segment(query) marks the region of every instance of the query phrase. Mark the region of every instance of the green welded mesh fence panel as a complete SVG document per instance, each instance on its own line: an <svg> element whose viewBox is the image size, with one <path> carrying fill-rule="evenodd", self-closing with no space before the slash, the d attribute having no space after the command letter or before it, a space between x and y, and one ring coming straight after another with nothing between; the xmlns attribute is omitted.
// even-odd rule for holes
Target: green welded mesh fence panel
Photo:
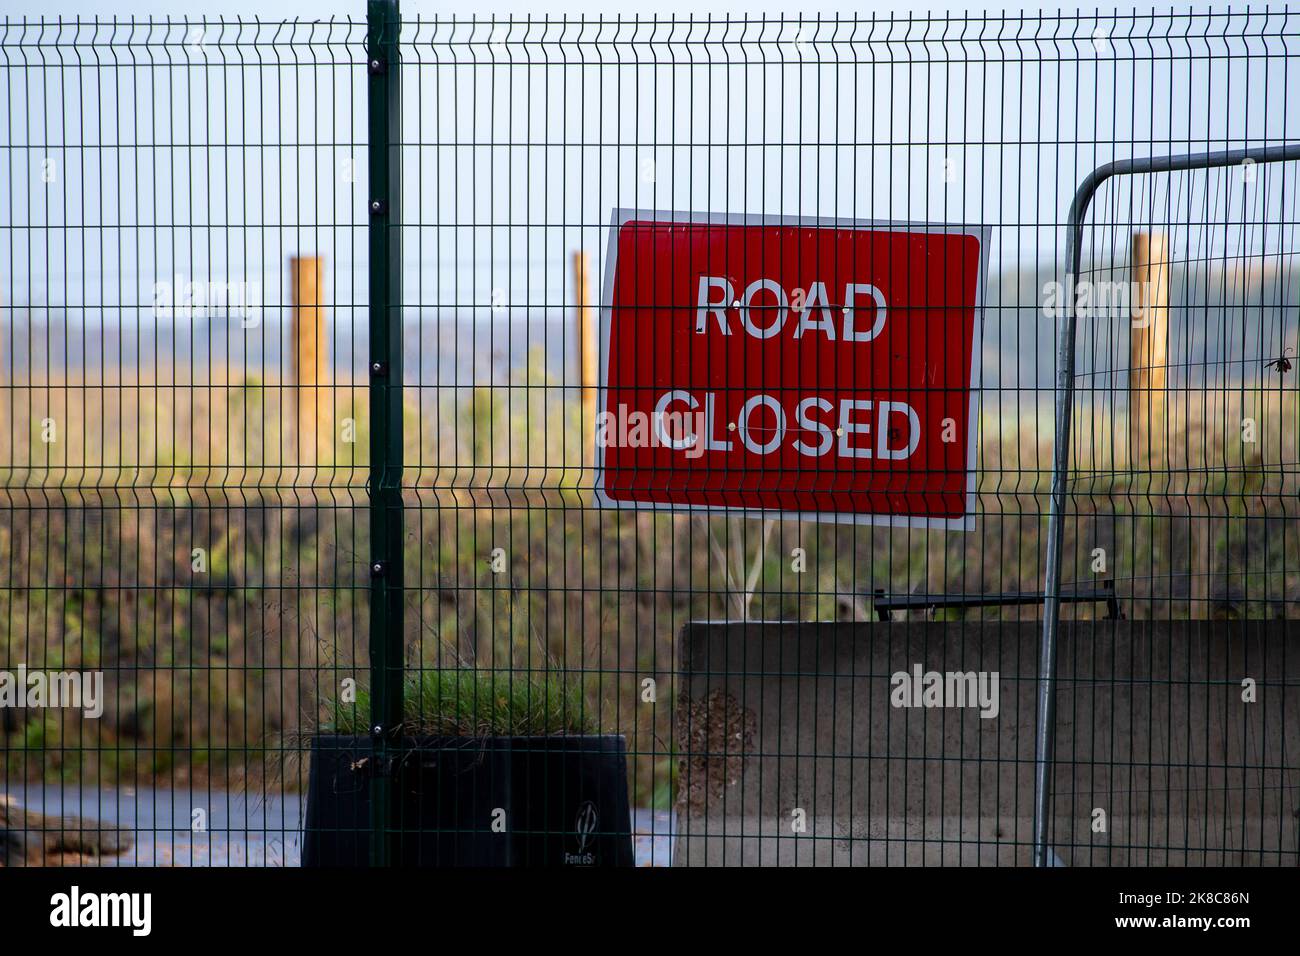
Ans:
<svg viewBox="0 0 1300 956"><path fill-rule="evenodd" d="M318 863L1028 864L1032 862L1037 690L1061 307L1078 300L1065 275L1065 216L1080 181L1110 160L1288 144L1300 137L1294 82L1297 17L1283 12L826 17L438 19L380 3L330 21L5 20L0 30L0 687L3 742L0 863L287 865ZM1064 592L1048 828L1051 861L1067 865L1296 863L1297 854L1296 547L1297 163L1284 162L1117 177L1098 192L1085 227L1080 275L1094 308L1080 319L1062 553ZM610 382L624 374L626 397L682 391L708 435L696 456L643 458ZM955 234L979 245L973 267L939 252L860 260L852 249L892 233L910 250ZM906 455L912 419L847 401L899 402L917 412L918 439L970 451L942 469ZM844 275L863 263L880 277L874 307L862 279L855 339ZM887 299L890 357L860 336ZM734 246L716 275L692 256L714 239ZM969 298L917 306L964 275ZM966 324L971 339L906 332ZM676 297L682 277L702 281L704 299ZM938 475L956 479L942 508L931 497ZM691 508L745 500L745 512Z"/></svg>

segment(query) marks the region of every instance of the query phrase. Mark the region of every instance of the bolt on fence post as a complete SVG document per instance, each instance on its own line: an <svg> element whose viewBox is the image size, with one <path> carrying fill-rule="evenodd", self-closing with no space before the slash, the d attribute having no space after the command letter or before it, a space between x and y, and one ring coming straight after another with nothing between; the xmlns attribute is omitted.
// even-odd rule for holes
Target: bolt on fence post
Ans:
<svg viewBox="0 0 1300 956"><path fill-rule="evenodd" d="M1074 382L1078 284L1082 261L1083 228L1093 198L1103 181L1116 176L1233 166L1248 162L1253 164L1300 161L1300 142L1276 146L1116 161L1094 169L1079 185L1070 207L1066 229L1066 316L1058 340L1053 470L1050 490L1043 626L1040 649L1035 765L1035 792L1032 865L1047 866L1056 704L1056 660L1060 618L1065 505L1068 480Z"/></svg>
<svg viewBox="0 0 1300 956"><path fill-rule="evenodd" d="M367 199L369 242L370 498L371 563L370 572L371 768L371 865L382 866L395 862L399 791L390 775L401 740L403 677L403 447L401 238L400 231L400 98L399 53L400 14L398 0L367 0L367 51L370 189Z"/></svg>

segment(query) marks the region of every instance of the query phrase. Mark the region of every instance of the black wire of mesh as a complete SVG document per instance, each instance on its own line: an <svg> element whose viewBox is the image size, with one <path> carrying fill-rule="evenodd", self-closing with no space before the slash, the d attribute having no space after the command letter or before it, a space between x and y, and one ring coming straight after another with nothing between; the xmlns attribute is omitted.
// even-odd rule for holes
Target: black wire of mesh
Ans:
<svg viewBox="0 0 1300 956"><path fill-rule="evenodd" d="M1119 177L1103 185L1088 215L1081 274L1065 276L1065 215L1079 182L1111 160L1293 143L1300 114L1290 90L1297 22L1291 11L799 18L402 19L381 2L366 21L5 21L0 31L0 499L0 667L4 752L0 863L252 865L372 861L379 832L399 862L526 864L1022 864L1031 863L1038 673L1060 319L1082 287L1063 553L1064 604L1049 859L1062 865L1296 863L1296 654L1288 655L1296 576L1296 162ZM619 412L676 392L697 444L646 416L645 450ZM402 521L394 555L371 538L374 518ZM377 721L388 679L403 690L395 721ZM398 613L374 625L371 601L392 586ZM377 142L377 94L395 121ZM31 674L64 692L33 698ZM372 670L375 639L398 651Z"/></svg>

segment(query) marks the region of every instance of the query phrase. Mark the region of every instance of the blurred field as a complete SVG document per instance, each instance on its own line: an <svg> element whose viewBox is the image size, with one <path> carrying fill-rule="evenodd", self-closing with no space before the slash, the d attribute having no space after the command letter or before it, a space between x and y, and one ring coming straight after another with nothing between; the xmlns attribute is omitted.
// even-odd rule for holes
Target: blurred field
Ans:
<svg viewBox="0 0 1300 956"><path fill-rule="evenodd" d="M4 711L7 773L65 782L190 784L280 774L305 733L326 725L345 678L367 684L367 397L364 385L337 382L322 395L333 437L322 462L295 464L290 391L281 382L218 371L201 385L166 377L104 385L69 379L5 388L0 421L31 424L30 433L4 435L0 454L1 666L104 669L110 698L103 720L88 723L63 714ZM533 364L501 388L407 389L407 665L563 672L579 684L599 728L628 735L637 804L667 806L673 781L669 749L675 635L686 620L725 615L724 587L699 518L593 510L585 496L576 395ZM1135 617L1278 616L1294 614L1300 576L1295 390L1170 393L1166 451L1152 459L1130 450L1126 411L1110 406L1114 392L1081 393L1077 410L1065 580L1116 578L1126 613ZM767 550L752 611L764 618L849 619L870 616L872 591L1002 592L1041 589L1051 453L1051 394L987 393L980 428L979 512L973 533L779 523ZM1029 608L983 611L983 616L1034 617ZM490 553L499 546L508 556L504 572L492 571ZM1256 442L1241 441L1243 417L1256 419ZM1106 572L1092 572L1093 548L1106 549ZM807 572L791 567L796 546L807 552ZM644 678L656 680L656 701L642 700ZM1080 604L1067 613L1091 617L1104 609ZM57 425L55 441L42 441L44 418ZM205 550L206 571L193 570L194 548ZM355 442L342 440L345 419L355 421Z"/></svg>

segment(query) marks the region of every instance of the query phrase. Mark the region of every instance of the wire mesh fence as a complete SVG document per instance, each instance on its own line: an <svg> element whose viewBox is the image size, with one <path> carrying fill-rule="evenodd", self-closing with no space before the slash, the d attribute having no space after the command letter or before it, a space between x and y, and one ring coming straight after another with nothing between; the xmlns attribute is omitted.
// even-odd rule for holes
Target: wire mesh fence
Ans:
<svg viewBox="0 0 1300 956"><path fill-rule="evenodd" d="M1110 161L1294 143L1300 110L1289 96L1297 20L1288 12L803 19L397 19L396 4L371 3L368 20L5 22L1 36L0 215L0 536L4 747L3 862L697 864L1295 864L1298 848L1295 615L1296 160L1116 176L1101 184L1083 223L1080 270L1067 270L1066 211L1088 173ZM1054 667L1040 666L1061 333L1076 320L1061 546L1062 630ZM1056 710L1041 727L1044 676L1057 680ZM1045 787L1033 774L1046 736L1054 743ZM1036 813L1049 845L1034 855Z"/></svg>

